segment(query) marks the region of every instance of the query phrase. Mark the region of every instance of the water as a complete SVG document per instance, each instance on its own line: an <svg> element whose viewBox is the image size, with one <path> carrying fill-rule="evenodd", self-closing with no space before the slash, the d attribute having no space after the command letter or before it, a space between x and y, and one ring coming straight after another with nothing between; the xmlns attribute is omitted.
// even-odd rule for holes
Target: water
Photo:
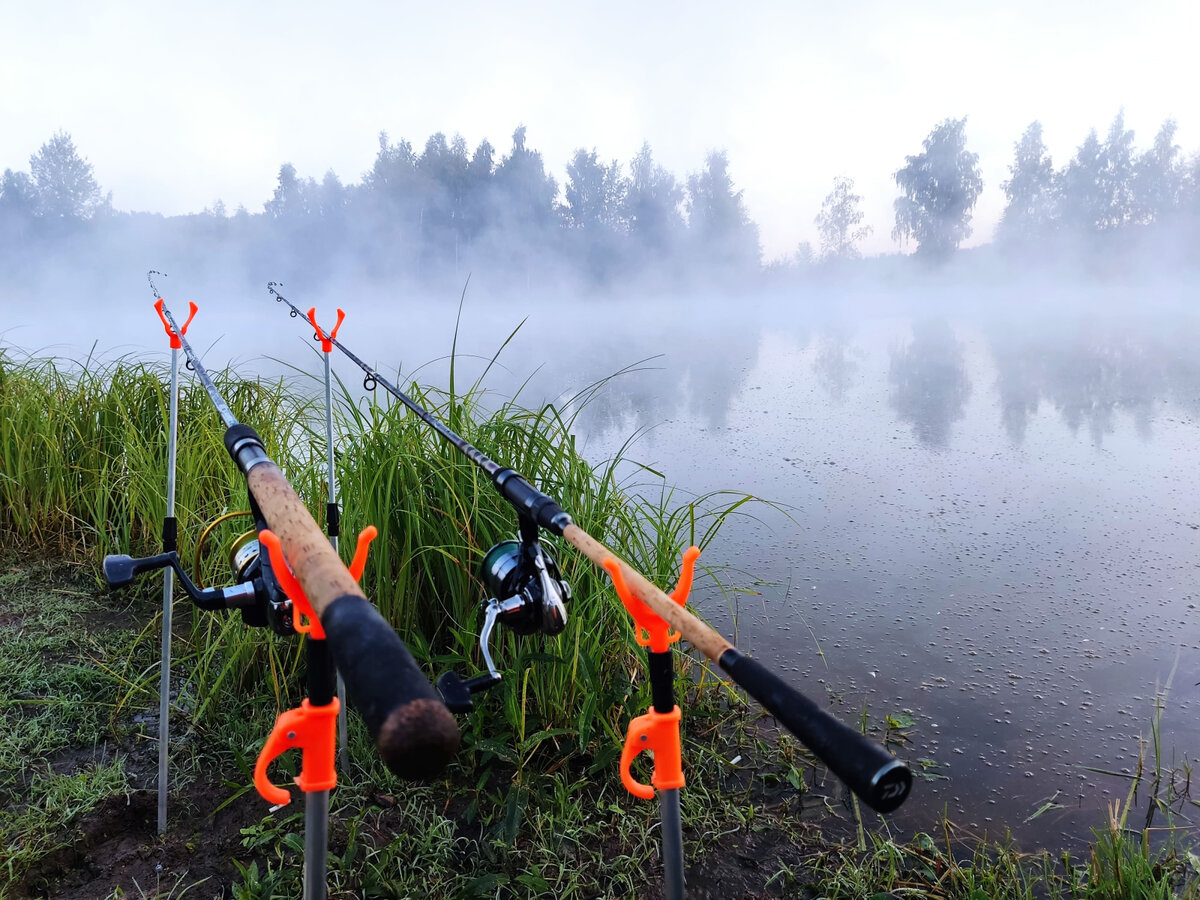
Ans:
<svg viewBox="0 0 1200 900"><path fill-rule="evenodd" d="M703 611L741 646L785 671L809 696L829 695L844 720L913 717L903 758L927 761L927 775L895 820L903 827L930 829L944 806L956 824L1000 838L1007 827L1026 846L1078 847L1104 819L1105 805L1129 792L1128 774L1155 762L1150 738L1156 697L1167 693L1160 730L1163 763L1181 783L1198 744L1197 547L1200 499L1191 488L1200 458L1200 376L1195 318L1082 314L1021 325L987 316L878 316L808 328L763 325L726 380L697 400L694 377L682 375L675 405L637 444L636 456L697 493L732 486L785 505L788 516L758 510L762 520L729 523L702 560L735 568L764 581L732 608L714 591L696 598Z"/></svg>
<svg viewBox="0 0 1200 900"><path fill-rule="evenodd" d="M912 717L900 755L925 771L906 807L890 818L899 829L929 830L945 807L954 822L997 838L1009 827L1023 846L1079 847L1104 819L1106 803L1126 797L1141 751L1152 768L1155 697L1164 696L1160 735L1162 761L1180 787L1200 741L1197 712L1200 497L1193 488L1200 457L1200 319L1169 288L1012 291L944 286L918 304L885 288L846 297L830 291L779 295L752 303L730 296L697 301L491 302L469 295L459 333L458 385L477 376L523 316L529 317L485 381L500 397L520 388L527 406L549 397L571 409L575 392L639 361L649 360L605 384L578 413L577 438L588 457L605 460L636 434L628 456L666 474L678 500L728 488L765 499L730 519L701 559L734 593L701 578L692 599L717 628L848 721ZM349 297L292 297L331 322L336 304L352 307L339 337L380 371L445 383L456 312L454 304L359 294ZM211 366L233 359L250 371L279 372L290 364L320 372L310 335L264 295L197 297L202 309L189 335ZM65 317L53 335L10 316L6 342L81 356L96 337L103 351L166 358L166 343L146 293L110 309L100 326ZM659 491L660 481L627 465L630 488ZM352 384L357 371L335 357L335 369Z"/></svg>

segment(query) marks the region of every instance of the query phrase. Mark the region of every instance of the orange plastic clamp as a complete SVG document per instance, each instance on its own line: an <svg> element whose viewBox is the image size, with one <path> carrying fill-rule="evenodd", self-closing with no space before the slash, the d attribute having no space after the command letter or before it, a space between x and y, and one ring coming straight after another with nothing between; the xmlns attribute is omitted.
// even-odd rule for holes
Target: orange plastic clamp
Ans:
<svg viewBox="0 0 1200 900"><path fill-rule="evenodd" d="M621 574L618 563L612 557L606 557L601 563L609 573L619 597L635 621L635 636L639 645L649 647L652 652L665 652L671 644L681 639L679 633L672 631L667 623L630 592ZM701 551L693 545L684 552L680 580L670 596L680 607L685 605L693 581L694 565Z"/></svg>
<svg viewBox="0 0 1200 900"><path fill-rule="evenodd" d="M681 788L686 784L682 769L682 752L680 734L681 709L677 704L670 713L660 713L654 710L633 719L630 723L620 762L621 781L630 793L643 799L653 799L655 789L664 790ZM652 787L636 781L631 774L630 767L634 758L643 751L653 751L653 764Z"/></svg>
<svg viewBox="0 0 1200 900"><path fill-rule="evenodd" d="M370 543L378 536L378 529L374 526L368 526L360 532L357 542L355 553L349 567L349 571L356 582L360 582L362 574L365 568Z"/></svg>
<svg viewBox="0 0 1200 900"><path fill-rule="evenodd" d="M292 796L288 791L271 783L267 775L268 766L276 758L290 749L300 749L302 753L301 774L294 780L301 791L306 793L333 789L338 782L334 765L336 742L337 717L340 705L335 696L328 705L314 707L306 698L300 708L281 713L257 760L254 775L255 787L264 799L277 806L289 803Z"/></svg>
<svg viewBox="0 0 1200 900"><path fill-rule="evenodd" d="M286 596L292 601L293 627L298 634L309 634L313 639L322 640L326 637L310 602L283 555L279 537L268 529L263 529L259 535L260 543L266 546L274 574ZM359 534L354 557L348 570L356 582L360 581L365 566L370 544L379 533L375 526L368 526Z"/></svg>
<svg viewBox="0 0 1200 900"><path fill-rule="evenodd" d="M315 312L315 306L308 311L307 316L310 323L314 328L316 333L316 337L321 341L323 353L331 353L333 348L332 340L336 338L338 330L344 319L345 315L344 311L340 308L337 309L337 322L332 330L327 337L316 321Z"/></svg>
<svg viewBox="0 0 1200 900"><path fill-rule="evenodd" d="M169 324L163 311L164 301L161 297L156 300L154 306L164 327L166 333L170 339L170 344L171 348L177 350L182 348L182 343L179 335L176 334ZM198 309L197 305L193 302L189 301L189 316L180 330L180 334L185 335L188 328Z"/></svg>
<svg viewBox="0 0 1200 900"><path fill-rule="evenodd" d="M300 634L309 634L313 639L324 640L325 636L322 626L304 591L284 557L278 536L268 529L263 529L259 535L260 544L267 548L272 569L281 588L292 604L293 625L296 632Z"/></svg>

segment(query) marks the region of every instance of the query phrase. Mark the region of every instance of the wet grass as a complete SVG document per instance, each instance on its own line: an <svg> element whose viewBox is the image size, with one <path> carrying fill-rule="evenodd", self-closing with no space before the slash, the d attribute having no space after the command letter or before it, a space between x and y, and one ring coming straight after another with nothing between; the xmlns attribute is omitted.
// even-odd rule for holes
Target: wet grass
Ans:
<svg viewBox="0 0 1200 900"><path fill-rule="evenodd" d="M64 848L86 855L99 838L80 839L80 830L104 805L151 793L157 695L157 580L149 579L124 600L97 590L96 567L104 552L154 553L164 506L167 399L164 372L134 361L68 363L14 358L0 354L0 534L5 546L73 561L86 579L32 578L25 560L10 556L0 578L0 680L9 688L0 743L0 846L4 846L1 895L50 890ZM352 718L351 763L335 793L329 879L333 897L627 897L655 893L657 804L629 799L613 775L627 719L649 703L627 617L598 574L573 554L558 554L575 594L569 628L554 642L503 635L494 650L509 678L464 721L465 746L442 783L416 787L396 785L379 763L361 726ZM680 667L679 693L689 697L683 809L690 880L702 884L734 841L757 863L737 888L747 895L846 897L1193 897L1200 860L1162 836L1178 803L1188 801L1189 772L1164 768L1154 723L1130 791L1151 790L1161 825L1131 828L1128 803L1114 807L1086 859L1027 852L957 834L948 822L941 837L894 841L882 826L832 846L816 839L806 823L822 810L840 811L836 788L791 739L764 738L743 703L707 675ZM110 896L298 896L302 832L295 812L262 815L249 785L252 764L277 710L297 704L301 688L301 644L247 629L237 620L193 612L177 617L172 762L174 844L134 831L147 853L182 853L169 877L140 870ZM338 467L347 536L366 523L381 529L363 582L430 673L476 671L480 557L494 541L513 536L512 514L476 470L395 404L355 399L343 385L337 409ZM678 502L665 486L654 500L632 496L615 476L619 460L591 467L576 452L571 433L578 404L524 409L513 400L488 411L478 382L463 393L411 386L411 394L471 442L557 497L583 527L663 584L674 581L682 546L708 543L727 516L746 513L745 497L727 494ZM178 515L185 556L195 552L204 581L226 580L222 549L247 524L234 519L213 529L205 546L187 547L209 522L245 504L245 486L222 449L219 424L203 392L188 384L181 396ZM310 509L323 511L323 425L305 384L247 379L226 371L216 378L238 417L256 426ZM206 824L243 809L227 870L186 865L189 844L208 839ZM885 735L899 735L910 723L897 717L875 726ZM275 770L278 783L296 764L286 758Z"/></svg>

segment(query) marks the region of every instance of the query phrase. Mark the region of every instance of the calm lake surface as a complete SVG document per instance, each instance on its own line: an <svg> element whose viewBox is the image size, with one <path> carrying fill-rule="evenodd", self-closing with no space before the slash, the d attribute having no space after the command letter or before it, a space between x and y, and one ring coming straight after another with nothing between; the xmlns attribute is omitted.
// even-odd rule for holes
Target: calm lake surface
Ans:
<svg viewBox="0 0 1200 900"><path fill-rule="evenodd" d="M899 755L934 762L895 821L917 830L929 829L944 806L954 822L1000 838L1007 826L1025 845L1076 846L1103 820L1106 803L1126 797L1141 748L1152 767L1155 697L1163 697L1160 733L1163 763L1181 782L1198 747L1200 499L1194 487L1200 459L1200 330L1193 316L1137 310L1009 315L987 310L892 313L877 309L811 326L769 322L665 367L668 374L635 376L643 383L658 377L671 388L653 400L637 396L611 432L613 445L635 423L649 427L632 454L695 493L731 487L783 504L791 518L756 509L761 521L733 520L701 560L745 572L722 577L758 593L696 595L697 605L744 648L788 671L811 697L828 692L844 719L855 722L865 705L872 722L910 715L909 743ZM1144 811L1150 792L1145 784L1137 795Z"/></svg>
<svg viewBox="0 0 1200 900"><path fill-rule="evenodd" d="M565 403L578 389L646 359L608 383L578 415L578 440L590 459L606 460L636 433L626 455L664 473L679 502L718 489L750 493L767 501L728 521L701 559L731 591L700 579L691 601L739 646L785 672L795 685L849 722L911 719L899 756L928 766L905 807L889 819L902 831L931 829L944 807L953 822L997 838L1009 827L1023 846L1078 847L1103 820L1106 803L1126 797L1141 748L1152 768L1151 728L1160 696L1162 762L1180 784L1200 745L1200 492L1200 315L1190 293L1174 286L1009 289L943 284L928 292L799 290L752 302L731 296L682 301L488 301L468 293L458 340L459 379L475 375L523 317L528 317L485 382L499 397L520 387L527 406L549 397ZM297 305L349 309L340 337L382 372L444 383L456 314L455 304L296 294ZM281 360L320 371L310 338L263 293L204 298L189 336L214 367L233 359L245 371L278 372ZM66 322L51 336L10 315L6 343L80 357L96 337L101 352L166 359L165 341L146 292L109 308L100 331ZM658 493L663 483L630 467L630 486ZM334 356L334 365L349 383L358 377Z"/></svg>

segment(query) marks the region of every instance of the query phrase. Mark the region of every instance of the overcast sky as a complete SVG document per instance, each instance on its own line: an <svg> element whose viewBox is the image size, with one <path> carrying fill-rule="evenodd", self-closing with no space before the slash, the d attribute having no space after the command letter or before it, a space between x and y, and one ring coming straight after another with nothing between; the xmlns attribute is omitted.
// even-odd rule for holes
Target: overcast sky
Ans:
<svg viewBox="0 0 1200 900"><path fill-rule="evenodd" d="M891 251L893 175L939 120L968 114L968 145L979 154L985 182L971 243L988 240L1004 200L1000 191L1016 140L1029 121L1041 119L1056 166L1065 162L1092 126L1103 133L1120 107L1144 148L1168 115L1179 120L1178 141L1189 154L1200 148L1197 51L1200 7L1195 1L1033 0L862 2L474 2L233 2L179 3L88 0L0 0L0 168L28 169L28 157L57 130L69 131L118 209L178 213L199 211L217 200L261 212L283 161L318 179L331 168L346 182L357 182L372 163L381 129L420 148L432 132L461 133L472 147L485 136L504 154L519 123L561 184L571 151L582 146L626 163L646 140L659 162L682 178L701 167L707 150L725 149L769 259L788 254L800 240L817 241L813 218L836 175L854 178L874 233L865 250Z"/></svg>

